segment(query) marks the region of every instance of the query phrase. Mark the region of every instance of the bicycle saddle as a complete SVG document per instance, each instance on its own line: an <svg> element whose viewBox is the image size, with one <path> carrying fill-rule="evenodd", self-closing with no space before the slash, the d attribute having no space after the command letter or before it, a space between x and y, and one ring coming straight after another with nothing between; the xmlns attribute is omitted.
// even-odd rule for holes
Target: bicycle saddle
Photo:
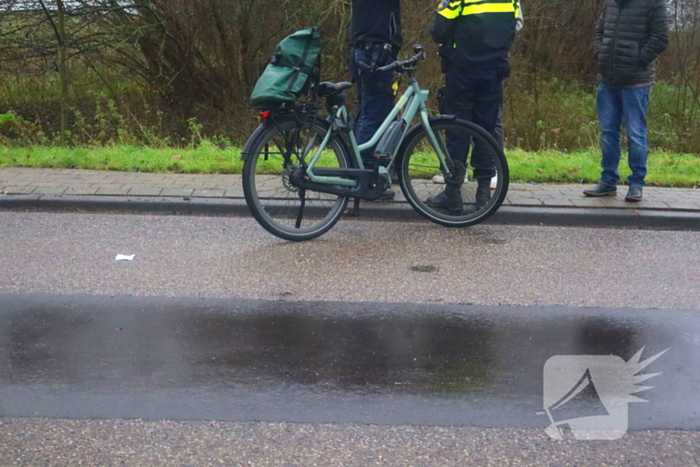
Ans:
<svg viewBox="0 0 700 467"><path fill-rule="evenodd" d="M352 87L352 83L348 82L333 83L331 82L320 82L318 89L318 97L329 97L337 95L348 89Z"/></svg>

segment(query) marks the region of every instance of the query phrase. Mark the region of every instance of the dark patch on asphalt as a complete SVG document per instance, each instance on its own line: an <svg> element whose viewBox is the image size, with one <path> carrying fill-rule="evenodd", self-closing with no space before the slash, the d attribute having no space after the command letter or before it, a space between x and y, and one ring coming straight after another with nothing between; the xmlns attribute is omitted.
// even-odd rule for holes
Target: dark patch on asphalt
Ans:
<svg viewBox="0 0 700 467"><path fill-rule="evenodd" d="M438 271L438 269L436 266L428 265L420 265L411 267L412 272L426 273L430 273Z"/></svg>
<svg viewBox="0 0 700 467"><path fill-rule="evenodd" d="M473 306L411 304L169 299L123 297L0 295L0 416L24 417L177 419L338 423L423 424L500 427L547 427L547 417L536 413L543 411L543 367L549 358L558 355L617 355L626 361L644 347L644 359L671 347L669 351L644 372L662 374L648 383L654 388L640 394L649 404L630 404L630 424L633 429L700 429L700 316L695 312L679 311Z"/></svg>

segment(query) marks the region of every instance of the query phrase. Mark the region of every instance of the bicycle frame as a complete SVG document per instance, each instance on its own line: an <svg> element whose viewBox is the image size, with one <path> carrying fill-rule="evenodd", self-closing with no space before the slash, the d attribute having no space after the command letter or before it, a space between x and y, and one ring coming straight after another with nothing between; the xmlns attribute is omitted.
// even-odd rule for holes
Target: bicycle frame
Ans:
<svg viewBox="0 0 700 467"><path fill-rule="evenodd" d="M429 139L439 157L445 173L450 173L445 158L447 151L443 141L439 141L429 125L429 116L426 105L430 91L421 89L415 76L410 76L407 89L379 128L368 142L358 145L353 132L349 132L351 147L357 165L361 171L365 169L361 156L361 152L375 146L390 126L397 118L400 112L404 110L400 118L406 122L406 127L401 138L402 143L409 130L411 123L418 113L421 123L429 135ZM331 128L315 153L307 168L306 173L312 182L338 186L357 187L357 181L345 178L324 176L320 176L313 173L313 169L328 144L335 135L336 130ZM348 121L348 111L346 106L340 106L334 116L342 121ZM386 172L393 164L397 154L395 153L391 158L387 167L380 167L380 172ZM304 152L305 157L313 143L312 141Z"/></svg>

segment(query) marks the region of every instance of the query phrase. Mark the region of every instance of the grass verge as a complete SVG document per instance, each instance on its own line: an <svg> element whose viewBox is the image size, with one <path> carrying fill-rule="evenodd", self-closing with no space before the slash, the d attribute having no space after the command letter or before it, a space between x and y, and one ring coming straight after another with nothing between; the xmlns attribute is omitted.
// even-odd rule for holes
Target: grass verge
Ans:
<svg viewBox="0 0 700 467"><path fill-rule="evenodd" d="M160 173L218 173L229 174L240 173L242 166L240 159L240 148L221 149L205 142L196 149L164 149L145 147L121 146L97 147L80 147L76 148L39 146L27 148L9 147L0 147L0 167L18 167L128 171Z"/></svg>
<svg viewBox="0 0 700 467"><path fill-rule="evenodd" d="M164 149L124 146L70 148L41 146L28 148L0 147L0 167L19 167L132 171L162 173L211 173L230 174L241 173L240 148L221 149L205 141L196 149ZM553 151L527 152L517 149L506 151L511 173L511 181L517 183L596 183L600 174L600 153L593 149L580 152L566 153ZM687 187L700 186L700 155L688 154L676 154L654 151L649 155L647 183L652 186ZM625 156L619 165L623 180L630 173Z"/></svg>

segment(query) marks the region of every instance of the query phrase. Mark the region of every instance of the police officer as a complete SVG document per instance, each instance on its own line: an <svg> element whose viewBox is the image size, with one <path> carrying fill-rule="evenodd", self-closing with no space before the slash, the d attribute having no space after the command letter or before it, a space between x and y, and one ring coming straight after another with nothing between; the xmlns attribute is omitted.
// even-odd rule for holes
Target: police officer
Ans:
<svg viewBox="0 0 700 467"><path fill-rule="evenodd" d="M358 113L355 134L358 144L363 144L369 141L392 110L394 105L393 80L393 73L375 72L376 68L392 63L396 58L402 45L402 39L400 15L400 0L352 0L351 34L352 50L350 61L350 70L357 84L358 98ZM365 165L372 165L374 148L362 152L362 158ZM386 190L381 199L390 199L394 197L393 190Z"/></svg>
<svg viewBox="0 0 700 467"><path fill-rule="evenodd" d="M509 75L509 53L516 30L516 23L520 15L519 0L488 0L476 2L469 0L443 0L439 6L430 32L434 40L439 44L445 78L445 86L442 91L441 113L454 115L458 118L471 121L493 134L495 130L502 101L503 80ZM469 146L469 141L452 135L448 138L447 145L460 176L452 179L443 192L426 200L428 205L458 215L463 212L461 189L467 165L465 148ZM491 178L497 173L492 157L479 150L478 146L472 151L471 162L478 185L476 196L477 209L486 204L491 197L490 188Z"/></svg>

